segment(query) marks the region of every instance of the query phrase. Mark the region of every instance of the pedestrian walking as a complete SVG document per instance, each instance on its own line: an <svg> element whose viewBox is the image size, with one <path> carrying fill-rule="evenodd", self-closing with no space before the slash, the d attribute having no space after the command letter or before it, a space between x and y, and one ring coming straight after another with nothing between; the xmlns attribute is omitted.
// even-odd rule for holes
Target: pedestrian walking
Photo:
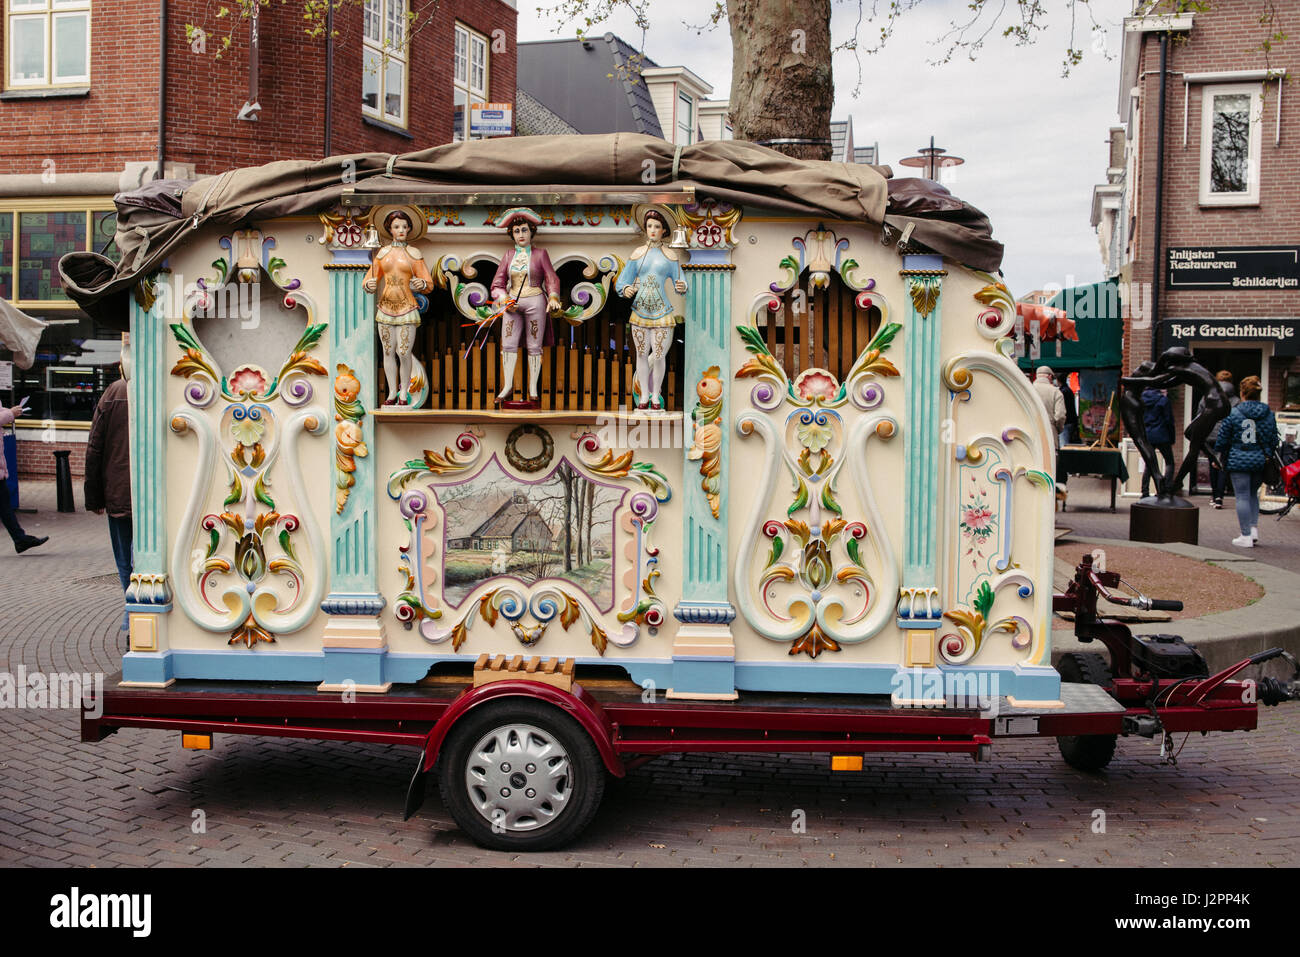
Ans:
<svg viewBox="0 0 1300 957"><path fill-rule="evenodd" d="M1162 485L1171 479L1175 470L1173 449L1174 425L1171 406L1164 389L1148 388L1142 392L1143 419L1147 439L1155 451L1163 457L1165 464L1165 470L1161 481L1157 483L1157 494ZM1142 498L1148 497L1152 475L1148 472L1144 472L1142 482Z"/></svg>
<svg viewBox="0 0 1300 957"><path fill-rule="evenodd" d="M1218 467L1213 459L1209 459L1209 470L1213 507L1219 509L1223 508L1223 501L1229 474L1226 470ZM1215 375L1223 392L1228 396L1230 408L1235 408L1241 401L1236 391L1231 372L1224 369ZM1207 448L1214 448L1226 417L1217 422L1207 438ZM1201 414L1207 402L1202 398L1196 410L1197 415Z"/></svg>
<svg viewBox="0 0 1300 957"><path fill-rule="evenodd" d="M1060 445L1076 445L1081 443L1076 393L1071 386L1069 372L1060 372L1057 377L1065 408L1065 423L1060 440Z"/></svg>
<svg viewBox="0 0 1300 957"><path fill-rule="evenodd" d="M111 383L96 407L87 444L85 467L84 497L87 510L100 514L107 512L110 539L124 596L128 587L133 566L128 403L126 378ZM125 607L120 630L127 630L130 624Z"/></svg>
<svg viewBox="0 0 1300 957"><path fill-rule="evenodd" d="M13 509L7 484L8 472L4 455L0 452L0 520L12 538L16 552L20 554L30 549L45 544L49 536L37 537L27 534L19 523ZM0 428L12 425L17 418L25 414L27 410L25 405L21 404L8 409L0 407Z"/></svg>
<svg viewBox="0 0 1300 957"><path fill-rule="evenodd" d="M1051 423L1054 442L1054 455L1060 444L1060 435L1066 420L1065 402L1061 392L1055 383L1052 369L1048 365L1038 367L1033 387L1048 414ZM1063 502L1067 499L1066 477L1062 476L1058 470L1056 474L1056 497Z"/></svg>
<svg viewBox="0 0 1300 957"><path fill-rule="evenodd" d="M1259 541L1258 524L1259 508L1258 491L1263 478L1264 465L1278 447L1278 433L1274 414L1259 398L1262 390L1259 377L1251 376L1242 380L1240 387L1241 400L1222 424L1215 447L1219 453L1227 452L1226 465L1234 491L1236 511L1241 535L1230 542L1237 547L1253 547Z"/></svg>

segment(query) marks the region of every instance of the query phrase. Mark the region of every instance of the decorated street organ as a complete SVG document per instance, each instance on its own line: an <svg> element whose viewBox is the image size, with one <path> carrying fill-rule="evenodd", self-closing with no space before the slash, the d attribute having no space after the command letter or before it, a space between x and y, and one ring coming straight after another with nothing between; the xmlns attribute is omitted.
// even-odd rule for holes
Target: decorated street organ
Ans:
<svg viewBox="0 0 1300 957"><path fill-rule="evenodd" d="M135 551L123 685L161 688L180 679L284 681L377 694L489 659L560 658L683 699L728 700L745 691L886 695L896 705L941 704L954 681L990 681L1010 703L1050 709L1061 697L1050 657L1054 442L1045 412L1008 351L1016 304L996 271L1001 252L979 214L940 190L896 204L894 182L876 168L794 161L747 143L713 143L677 148L649 137L621 136L464 143L400 157L352 156L356 179L340 182L338 160L272 164L190 184L171 219L120 196L120 267L83 253L63 263L69 287L86 308L129 327Z"/></svg>

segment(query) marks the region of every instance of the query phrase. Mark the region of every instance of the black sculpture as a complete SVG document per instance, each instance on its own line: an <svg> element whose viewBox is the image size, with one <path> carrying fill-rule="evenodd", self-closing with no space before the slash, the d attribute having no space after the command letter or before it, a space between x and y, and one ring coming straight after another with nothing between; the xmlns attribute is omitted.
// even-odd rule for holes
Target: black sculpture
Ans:
<svg viewBox="0 0 1300 957"><path fill-rule="evenodd" d="M1197 462L1199 452L1203 451L1216 466L1222 467L1214 451L1206 445L1206 439L1216 423L1230 413L1230 401L1217 379L1204 367L1194 360L1189 350L1184 347L1171 347L1153 361L1145 361L1129 376L1121 377L1120 411L1125 427L1141 454L1150 475L1156 480L1157 495L1142 502L1167 507L1192 507L1186 500L1175 499L1174 492ZM1177 384L1190 385L1204 391L1205 398L1202 410L1187 426L1183 434L1191 446L1175 476L1167 482L1163 481L1154 450L1147 438L1143 416L1142 390L1149 388L1164 389Z"/></svg>

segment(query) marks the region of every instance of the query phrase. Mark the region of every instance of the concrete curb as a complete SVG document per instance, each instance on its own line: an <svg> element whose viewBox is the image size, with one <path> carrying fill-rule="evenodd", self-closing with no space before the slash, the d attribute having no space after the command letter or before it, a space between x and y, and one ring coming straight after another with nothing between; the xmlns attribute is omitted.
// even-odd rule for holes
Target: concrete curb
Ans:
<svg viewBox="0 0 1300 957"><path fill-rule="evenodd" d="M1056 542L1101 546L1156 548L1197 560L1224 565L1259 584L1265 593L1259 600L1242 608L1192 619L1131 625L1134 634L1180 634L1205 656L1211 673L1257 652L1279 646L1300 657L1300 575L1258 561L1243 554L1178 543L1149 543L1124 540L1067 536ZM1053 641L1052 660L1055 665L1064 653L1081 651L1106 652L1098 642L1081 643L1071 638ZM1290 668L1267 669L1269 674L1290 675Z"/></svg>

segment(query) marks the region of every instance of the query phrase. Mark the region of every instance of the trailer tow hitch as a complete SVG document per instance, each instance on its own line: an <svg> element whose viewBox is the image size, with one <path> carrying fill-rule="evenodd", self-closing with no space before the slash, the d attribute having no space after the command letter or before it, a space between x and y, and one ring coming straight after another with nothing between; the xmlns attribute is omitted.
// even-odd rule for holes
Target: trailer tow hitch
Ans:
<svg viewBox="0 0 1300 957"><path fill-rule="evenodd" d="M1258 700L1266 706L1274 706L1283 702L1295 700L1300 702L1300 662L1290 653L1280 649L1272 649L1278 653L1270 657L1283 657L1293 666L1293 679L1288 682L1272 677L1261 678L1256 685Z"/></svg>

